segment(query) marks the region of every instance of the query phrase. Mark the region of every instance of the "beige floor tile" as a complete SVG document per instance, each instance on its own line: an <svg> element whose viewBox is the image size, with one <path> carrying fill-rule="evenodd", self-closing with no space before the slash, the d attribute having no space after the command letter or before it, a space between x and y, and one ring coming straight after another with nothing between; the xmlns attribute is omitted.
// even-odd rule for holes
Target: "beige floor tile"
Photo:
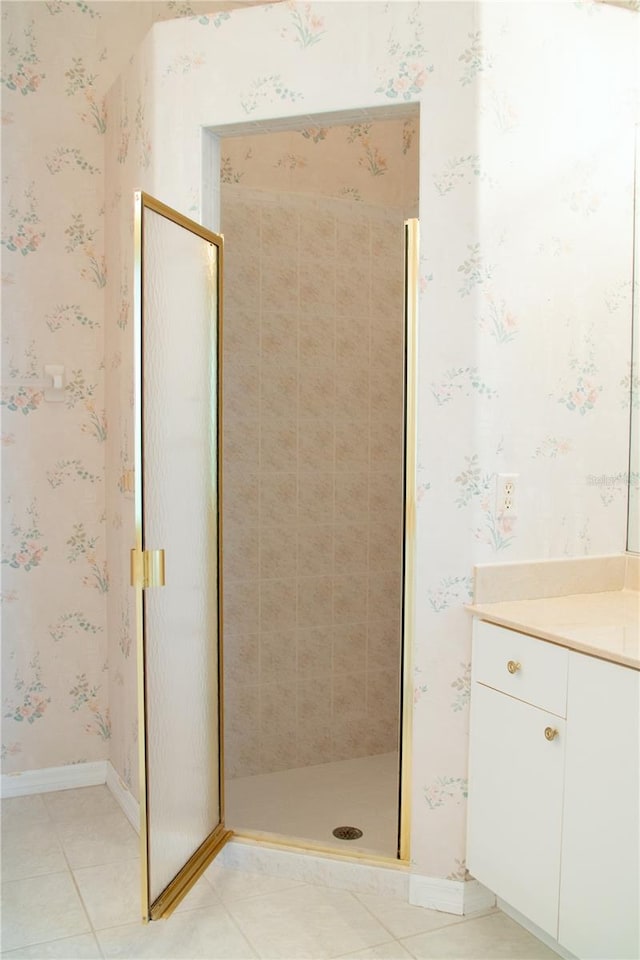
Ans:
<svg viewBox="0 0 640 960"><path fill-rule="evenodd" d="M134 859L139 855L139 838L121 811L89 819L81 819L77 822L65 821L57 825L57 832L72 869Z"/></svg>
<svg viewBox="0 0 640 960"><path fill-rule="evenodd" d="M100 788L86 788L53 795L17 798L3 802L3 867L6 880L2 885L2 957L77 960L105 957L164 958L268 958L340 957L364 960L448 960L555 960L557 955L498 909L469 919L412 906L401 901L370 894L355 894L281 878L230 869L217 862L212 864L168 921L140 924L138 839L118 807L114 813ZM74 872L81 900L68 870L57 869L66 862L61 847L75 866ZM87 913L98 933L92 934ZM70 819L73 811L79 812L77 821ZM101 807L104 813L87 815ZM23 871L41 873L25 877ZM55 811L56 823L48 819Z"/></svg>
<svg viewBox="0 0 640 960"><path fill-rule="evenodd" d="M81 819L91 819L122 811L113 796L105 785L93 786L54 792L43 795L44 802L51 819L58 823L75 822Z"/></svg>
<svg viewBox="0 0 640 960"><path fill-rule="evenodd" d="M87 912L95 930L141 921L140 861L136 859L82 868L74 871L75 879Z"/></svg>
<svg viewBox="0 0 640 960"><path fill-rule="evenodd" d="M17 950L2 954L2 959L9 958L13 960L99 960L102 956L93 933L89 933L70 938L66 938L21 948Z"/></svg>
<svg viewBox="0 0 640 960"><path fill-rule="evenodd" d="M59 872L67 870L67 863L53 825L50 820L30 823L13 818L13 823L2 823L2 879L6 881Z"/></svg>
<svg viewBox="0 0 640 960"><path fill-rule="evenodd" d="M50 817L44 801L43 795L37 794L36 795L8 798L0 800L0 818L4 827L25 826L50 821Z"/></svg>
<svg viewBox="0 0 640 960"><path fill-rule="evenodd" d="M419 960L491 960L556 960L558 955L501 912L497 911L490 915L466 921L438 930L403 939L402 943L412 955Z"/></svg>
<svg viewBox="0 0 640 960"><path fill-rule="evenodd" d="M20 880L10 881L2 884L2 948L7 950L71 936L90 931L90 925L70 875L66 872Z"/></svg>
<svg viewBox="0 0 640 960"><path fill-rule="evenodd" d="M105 957L144 960L148 958L183 958L187 960L224 960L248 960L257 956L240 932L223 906L219 904L205 908L173 914L168 920L153 922L147 925L135 924L118 927L99 932L97 938Z"/></svg>
<svg viewBox="0 0 640 960"><path fill-rule="evenodd" d="M433 930L463 921L464 917L411 905L405 902L381 896L356 893L356 897L366 906L394 938L402 938Z"/></svg>
<svg viewBox="0 0 640 960"><path fill-rule="evenodd" d="M330 958L389 941L389 934L349 892L308 885L275 894L237 901L227 906L242 931L262 957L275 958Z"/></svg>
<svg viewBox="0 0 640 960"><path fill-rule="evenodd" d="M208 880L206 876L202 876L177 907L174 913L178 913L220 903L220 898Z"/></svg>
<svg viewBox="0 0 640 960"><path fill-rule="evenodd" d="M343 955L344 960L376 960L412 960L411 954L396 940L352 953Z"/></svg>
<svg viewBox="0 0 640 960"><path fill-rule="evenodd" d="M279 877L230 869L214 862L206 871L205 876L221 900L225 903L230 903L238 900L275 893L302 885L300 881Z"/></svg>

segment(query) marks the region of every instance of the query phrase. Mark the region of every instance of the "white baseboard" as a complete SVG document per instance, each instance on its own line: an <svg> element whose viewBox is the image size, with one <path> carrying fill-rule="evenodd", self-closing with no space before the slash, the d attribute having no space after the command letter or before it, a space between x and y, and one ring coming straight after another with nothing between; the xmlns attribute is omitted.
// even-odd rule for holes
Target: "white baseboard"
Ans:
<svg viewBox="0 0 640 960"><path fill-rule="evenodd" d="M135 830L139 833L140 825L139 805L117 773L110 761L105 760L25 771L13 774L3 774L1 779L0 794L3 798L8 798L106 784Z"/></svg>
<svg viewBox="0 0 640 960"><path fill-rule="evenodd" d="M19 773L2 775L0 792L3 798L15 797L104 784L107 778L107 760L24 771Z"/></svg>
<svg viewBox="0 0 640 960"><path fill-rule="evenodd" d="M139 804L130 792L127 786L117 773L110 761L107 761L106 772L106 785L123 811L125 815L138 834L140 831L140 809Z"/></svg>
<svg viewBox="0 0 640 960"><path fill-rule="evenodd" d="M463 901L464 906L463 915L468 915L494 907L496 903L496 899L495 894L476 880L472 879L464 882Z"/></svg>
<svg viewBox="0 0 640 960"><path fill-rule="evenodd" d="M411 875L409 881L409 903L415 905L458 915L468 915L495 906L495 895L476 880L462 881L433 878L416 875Z"/></svg>
<svg viewBox="0 0 640 960"><path fill-rule="evenodd" d="M548 934L501 898L497 898L497 906L512 919L527 930L544 944L554 951L565 960L577 960L577 958Z"/></svg>

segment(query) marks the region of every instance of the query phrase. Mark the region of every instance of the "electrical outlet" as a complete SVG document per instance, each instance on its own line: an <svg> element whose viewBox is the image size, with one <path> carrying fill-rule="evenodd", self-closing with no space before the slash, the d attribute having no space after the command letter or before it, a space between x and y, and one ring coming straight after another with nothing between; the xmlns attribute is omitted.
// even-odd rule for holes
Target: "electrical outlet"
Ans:
<svg viewBox="0 0 640 960"><path fill-rule="evenodd" d="M518 474L498 474L496 484L496 514L500 516L504 516L508 515L512 517L517 516L517 498Z"/></svg>

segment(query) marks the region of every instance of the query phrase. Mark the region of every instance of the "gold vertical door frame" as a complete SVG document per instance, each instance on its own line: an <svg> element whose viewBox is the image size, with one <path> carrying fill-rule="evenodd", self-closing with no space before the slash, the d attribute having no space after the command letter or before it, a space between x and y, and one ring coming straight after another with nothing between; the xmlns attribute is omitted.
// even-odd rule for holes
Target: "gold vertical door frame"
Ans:
<svg viewBox="0 0 640 960"><path fill-rule="evenodd" d="M402 621L402 670L399 817L398 857L403 861L409 861L411 822L411 768L412 762L413 660L415 603L416 505L417 445L417 366L419 267L419 220L412 219L405 221L405 377L404 496L403 584Z"/></svg>
<svg viewBox="0 0 640 960"><path fill-rule="evenodd" d="M211 774L216 777L219 802L220 822L203 841L164 891L152 902L150 896L150 864L151 846L149 830L148 717L144 589L164 586L164 551L147 549L144 540L144 486L143 477L144 431L143 403L144 375L144 216L146 208L215 245L217 252L217 354L212 365L216 378L216 410L211 410L211 425L215 425L217 442L217 463L211 465L219 502L222 496L222 397L221 374L223 238L139 190L134 196L134 288L133 292L134 374L134 477L135 542L132 554L132 584L135 589L138 695L138 745L139 749L140 801L141 900L143 921L168 917L231 836L224 824L224 761L222 627L222 529L221 512L216 504L212 505L217 514L218 532L217 557L217 583L211 585L218 590L218 649L217 690L211 688L211 695L218 697L218 758L211 757Z"/></svg>
<svg viewBox="0 0 640 960"><path fill-rule="evenodd" d="M143 195L136 191L134 199L134 265L133 310L134 362L133 372L134 386L134 492L135 542L132 554L132 582L135 594L138 730L139 792L140 822L140 867L142 920L147 923L149 917L148 839L147 806L147 761L145 655L143 586L139 577L134 580L133 566L142 555L143 544L142 533L143 502L142 497L142 275L142 217Z"/></svg>

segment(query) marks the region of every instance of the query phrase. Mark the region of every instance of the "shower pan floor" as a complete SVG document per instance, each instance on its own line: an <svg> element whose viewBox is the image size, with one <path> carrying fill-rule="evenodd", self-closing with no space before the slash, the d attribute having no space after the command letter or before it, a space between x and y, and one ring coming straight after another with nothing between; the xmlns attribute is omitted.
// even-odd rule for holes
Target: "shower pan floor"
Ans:
<svg viewBox="0 0 640 960"><path fill-rule="evenodd" d="M345 852L362 852L393 858L397 856L398 808L398 752L384 754L226 780L225 802L227 827L242 832L256 832L273 834L335 848ZM353 841L339 840L333 836L333 829L349 825L363 831L362 839Z"/></svg>

